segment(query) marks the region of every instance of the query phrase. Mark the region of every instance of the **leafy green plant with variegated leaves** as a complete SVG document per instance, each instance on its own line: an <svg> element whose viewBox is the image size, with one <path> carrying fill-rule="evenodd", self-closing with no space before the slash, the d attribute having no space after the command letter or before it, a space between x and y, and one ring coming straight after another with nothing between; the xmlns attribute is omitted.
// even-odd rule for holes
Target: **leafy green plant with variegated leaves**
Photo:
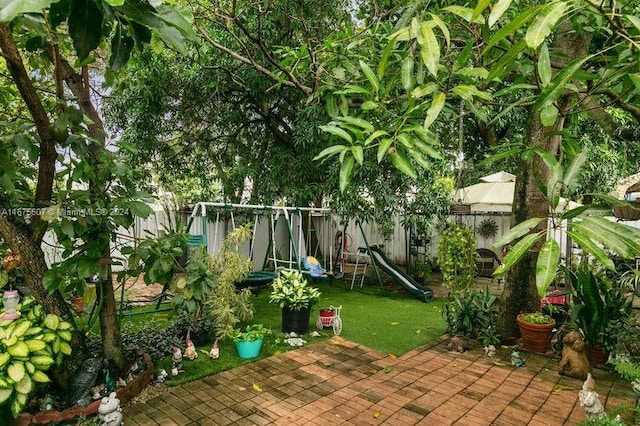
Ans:
<svg viewBox="0 0 640 426"><path fill-rule="evenodd" d="M611 221L603 217L585 215L591 204L581 205L570 201L570 197L578 187L581 171L586 159L586 152L581 152L573 156L566 167L552 155L541 149L533 149L532 154L539 156L550 171L548 184L538 183L539 189L544 195L550 207L548 217L538 217L530 218L516 225L493 245L496 249L506 245L511 245L500 266L494 271L494 278L501 278L517 263L539 243L540 247L536 261L536 288L540 298L544 298L547 290L556 277L561 256L560 244L553 237L553 230L565 230L568 237L596 262L611 271L616 271L611 252L625 259L632 259L640 255L640 230L626 225ZM613 205L623 205L627 203L604 194L589 194Z"/></svg>
<svg viewBox="0 0 640 426"><path fill-rule="evenodd" d="M45 314L43 307L35 302L34 297L26 296L16 311L22 313L18 319L0 321L0 410L4 404L9 406L13 417L17 418L26 406L30 395L36 390L37 385L52 382L46 372L54 365L61 365L65 357L72 354L72 349L69 343L72 338L72 324L63 320L55 314Z"/></svg>

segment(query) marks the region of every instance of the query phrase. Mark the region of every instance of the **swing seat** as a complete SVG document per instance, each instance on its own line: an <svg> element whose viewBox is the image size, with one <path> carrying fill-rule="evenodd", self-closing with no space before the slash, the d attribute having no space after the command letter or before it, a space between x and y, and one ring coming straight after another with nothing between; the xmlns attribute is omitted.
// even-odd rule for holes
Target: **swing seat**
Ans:
<svg viewBox="0 0 640 426"><path fill-rule="evenodd" d="M319 261L315 257L311 256L307 256L307 257L303 259L303 264L306 271L302 271L307 273L313 278L327 278L327 271L321 266Z"/></svg>

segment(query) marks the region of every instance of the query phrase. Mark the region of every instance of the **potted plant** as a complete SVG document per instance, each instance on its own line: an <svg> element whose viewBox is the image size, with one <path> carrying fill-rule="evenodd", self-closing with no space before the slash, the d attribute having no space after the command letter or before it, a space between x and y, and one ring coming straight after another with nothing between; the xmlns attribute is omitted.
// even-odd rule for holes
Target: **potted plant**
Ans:
<svg viewBox="0 0 640 426"><path fill-rule="evenodd" d="M261 324L254 324L252 325L248 325L244 330L240 329L234 329L231 335L232 338L235 343L238 354L241 358L246 359L254 358L259 355L263 342L265 336L271 334L271 330L265 327Z"/></svg>
<svg viewBox="0 0 640 426"><path fill-rule="evenodd" d="M615 335L607 332L607 328L610 324L630 317L632 306L631 300L627 297L625 285L618 281L609 279L602 271L596 270L585 261L582 261L575 269L562 268L571 280L573 291L573 312L570 320L582 330L589 348L589 354L592 362L600 365L606 363L608 356L606 349L615 345Z"/></svg>
<svg viewBox="0 0 640 426"><path fill-rule="evenodd" d="M523 313L518 315L516 319L519 327L522 338L522 343L525 348L533 352L546 352L550 339L551 335L556 323L552 317L541 312L535 312L533 313Z"/></svg>
<svg viewBox="0 0 640 426"><path fill-rule="evenodd" d="M321 294L318 289L308 285L308 282L301 272L293 270L284 271L276 278L272 284L272 291L269 302L279 304L282 309L282 331L286 333L293 332L300 334L306 333L309 328L310 309L319 299Z"/></svg>
<svg viewBox="0 0 640 426"><path fill-rule="evenodd" d="M550 229L557 230L566 229L567 236L594 262L613 272L617 270L612 259L612 252L626 259L640 255L640 230L611 221L603 217L583 215L591 206L572 203L570 198L578 187L581 170L586 160L586 152L580 152L567 156L569 160L566 167L547 151L536 148L529 153L538 155L541 161L532 164L544 163L544 167L548 168L548 180L540 185L540 189L548 204L548 215L528 218L519 223L493 244L493 248L510 247L493 274L494 278L502 278L511 268L522 260L535 266L535 285L540 301L547 296L547 290L556 277L561 258L561 248ZM602 194L590 194L595 198L599 198L616 205L625 203Z"/></svg>

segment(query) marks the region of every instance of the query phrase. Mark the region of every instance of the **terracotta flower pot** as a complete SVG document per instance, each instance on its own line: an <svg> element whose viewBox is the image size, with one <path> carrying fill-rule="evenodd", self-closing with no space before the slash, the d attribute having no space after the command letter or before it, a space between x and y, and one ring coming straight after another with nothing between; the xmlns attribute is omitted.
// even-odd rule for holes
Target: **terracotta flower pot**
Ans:
<svg viewBox="0 0 640 426"><path fill-rule="evenodd" d="M603 365L607 362L609 357L607 352L603 346L596 345L592 347L591 346L589 355L592 363L596 365Z"/></svg>
<svg viewBox="0 0 640 426"><path fill-rule="evenodd" d="M82 297L76 296L77 297L73 297L70 299L75 313L78 314L82 314L84 311L84 301Z"/></svg>
<svg viewBox="0 0 640 426"><path fill-rule="evenodd" d="M551 335L556 323L552 318L552 323L546 324L536 324L523 321L520 319L526 314L520 314L517 318L517 322L519 326L522 339L522 343L525 349L534 352L545 353L549 344Z"/></svg>

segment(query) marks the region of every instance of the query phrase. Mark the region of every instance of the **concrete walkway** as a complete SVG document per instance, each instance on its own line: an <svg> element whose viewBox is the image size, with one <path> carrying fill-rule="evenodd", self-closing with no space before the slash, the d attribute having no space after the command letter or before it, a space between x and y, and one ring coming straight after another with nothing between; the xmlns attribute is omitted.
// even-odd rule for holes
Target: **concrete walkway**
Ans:
<svg viewBox="0 0 640 426"><path fill-rule="evenodd" d="M127 406L123 409L125 425L225 425L306 424L403 425L421 424L430 425L551 425L574 424L586 417L577 397L582 382L558 375L558 362L542 355L523 353L527 359L525 367L513 368L509 362L510 351L503 347L493 359L485 357L479 349L461 354L448 352L443 340L396 357L335 337L329 340L277 355L168 390L152 400ZM634 397L628 383L605 371L596 369L594 375L602 403L609 409L621 403L633 403Z"/></svg>

